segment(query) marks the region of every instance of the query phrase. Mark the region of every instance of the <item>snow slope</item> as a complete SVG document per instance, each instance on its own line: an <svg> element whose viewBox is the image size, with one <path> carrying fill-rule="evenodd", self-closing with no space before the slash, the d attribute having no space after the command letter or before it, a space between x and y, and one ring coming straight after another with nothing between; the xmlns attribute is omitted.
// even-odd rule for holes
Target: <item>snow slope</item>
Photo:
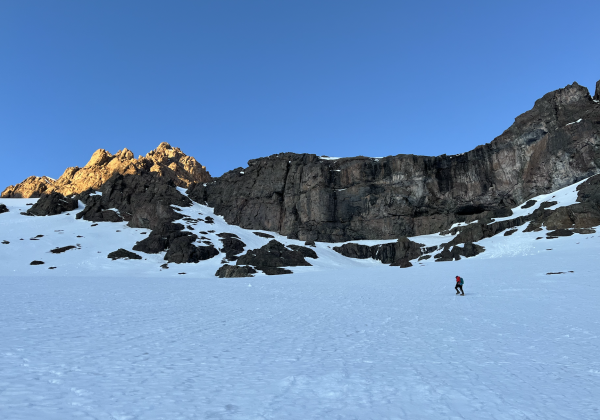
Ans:
<svg viewBox="0 0 600 420"><path fill-rule="evenodd" d="M598 279L599 233L546 239L545 232L518 232L510 236L499 235L478 242L487 249L479 256L452 262L423 261L403 270L370 260L350 260L332 251L333 244L318 244L319 260L307 259L315 266L292 268L295 274L237 279L214 278L221 256L199 264L173 264L161 271L162 255L144 255L145 261L110 261L105 254L143 238L142 231L116 223L92 224L74 219L74 214L32 218L17 215L33 200L1 200L12 212L0 214L0 239L11 243L0 245L0 419L130 419L600 419L600 283ZM236 232L251 250L269 241L225 222L208 208L197 206L181 210L197 217L214 216L215 224L193 226L194 231ZM464 277L466 297L454 296L454 275ZM49 249L79 243L81 248L51 255ZM446 242L451 236L429 235L422 243ZM33 258L47 262L41 266L28 266ZM275 235L283 243L301 243ZM213 233L209 236L215 245L219 243Z"/></svg>

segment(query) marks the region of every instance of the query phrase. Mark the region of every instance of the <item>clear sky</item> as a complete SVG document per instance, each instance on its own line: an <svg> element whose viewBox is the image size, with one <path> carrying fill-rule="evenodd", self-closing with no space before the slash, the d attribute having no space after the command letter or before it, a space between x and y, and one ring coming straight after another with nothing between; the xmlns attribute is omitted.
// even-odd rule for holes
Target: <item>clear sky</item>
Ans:
<svg viewBox="0 0 600 420"><path fill-rule="evenodd" d="M31 175L59 177L67 166L84 166L95 149L102 148L114 153L125 146L137 154L145 154L164 140L197 158L215 176L245 164L250 159L288 151L334 156L384 156L404 153L430 155L461 153L494 139L542 95L576 81L593 91L600 74L599 1L378 1L276 0L162 1L0 0L0 190Z"/></svg>

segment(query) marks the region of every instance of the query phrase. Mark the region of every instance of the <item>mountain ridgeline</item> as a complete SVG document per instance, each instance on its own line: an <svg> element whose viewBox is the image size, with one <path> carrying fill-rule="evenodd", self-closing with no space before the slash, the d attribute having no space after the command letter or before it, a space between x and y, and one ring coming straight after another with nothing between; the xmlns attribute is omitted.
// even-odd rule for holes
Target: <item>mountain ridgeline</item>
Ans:
<svg viewBox="0 0 600 420"><path fill-rule="evenodd" d="M183 228L170 205L185 206L188 199L176 190L175 186L188 188L188 197L196 202L209 205L229 223L245 228L277 232L290 238L308 241L339 242L364 239L388 239L445 231L457 222L488 221L494 217L511 216L511 209L533 197L559 189L600 172L600 81L592 98L587 89L576 83L547 94L537 101L531 110L517 117L513 125L491 142L459 155L433 157L409 155L399 155L380 158L357 157L336 159L307 154L284 153L248 161L248 168L238 168L212 179L205 168L176 148L164 143L144 157L133 159L133 154L126 149L114 155L99 149L85 168L70 168L56 181L46 177L30 177L19 185L7 187L1 197L43 197L28 212L33 215L56 214L56 205L71 211L79 199L87 206L78 216L91 221L128 221L130 226L151 228L164 239ZM572 214L566 214L557 228L600 224L597 202L588 205L588 222L577 221ZM543 224L545 219L538 217L538 223ZM166 249L169 243L159 246Z"/></svg>

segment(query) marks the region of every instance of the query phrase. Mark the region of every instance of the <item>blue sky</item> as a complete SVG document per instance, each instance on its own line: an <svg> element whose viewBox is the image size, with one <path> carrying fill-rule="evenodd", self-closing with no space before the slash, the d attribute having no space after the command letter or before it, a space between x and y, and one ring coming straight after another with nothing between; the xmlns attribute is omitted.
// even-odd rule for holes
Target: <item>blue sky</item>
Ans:
<svg viewBox="0 0 600 420"><path fill-rule="evenodd" d="M246 164L249 159L290 151L337 156L414 154L433 155L461 153L494 139L542 95L576 81L592 90L600 76L598 21L600 2L596 1L357 1L147 1L0 1L0 190L31 175L59 177L67 166L84 166L95 149L104 148L113 153L124 147L144 155L164 140L197 158L214 176Z"/></svg>

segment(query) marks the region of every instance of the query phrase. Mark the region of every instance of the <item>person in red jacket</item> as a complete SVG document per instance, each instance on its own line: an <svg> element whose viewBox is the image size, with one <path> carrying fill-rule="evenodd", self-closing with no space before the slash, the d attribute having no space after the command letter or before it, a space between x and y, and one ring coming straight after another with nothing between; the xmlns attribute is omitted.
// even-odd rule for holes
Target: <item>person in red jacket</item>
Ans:
<svg viewBox="0 0 600 420"><path fill-rule="evenodd" d="M463 297L464 295L463 286L464 282L462 278L460 276L456 276L456 287L455 285L456 294L461 294Z"/></svg>

